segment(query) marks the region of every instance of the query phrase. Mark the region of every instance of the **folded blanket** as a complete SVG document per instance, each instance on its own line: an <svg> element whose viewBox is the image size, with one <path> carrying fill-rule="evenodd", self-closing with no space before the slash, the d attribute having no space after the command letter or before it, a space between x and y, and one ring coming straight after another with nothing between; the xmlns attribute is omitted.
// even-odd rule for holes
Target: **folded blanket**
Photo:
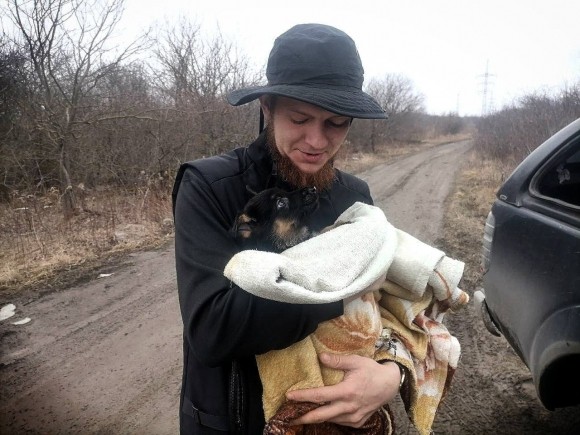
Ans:
<svg viewBox="0 0 580 435"><path fill-rule="evenodd" d="M268 433L284 433L281 415L296 415L288 410L285 393L290 390L336 384L342 380L343 373L320 365L317 356L322 352L363 355L380 360L394 360L406 366L410 376L401 394L410 419L421 434L429 433L438 406L452 378L460 353L459 344L441 322L446 311L466 305L469 297L457 287L463 272L463 263L449 258L442 252L393 227L378 207L356 203L341 215L331 229L280 254L257 251L242 251L233 257L224 270L224 275L246 291L261 297L291 303L319 303L348 299L343 316L321 323L314 333L286 349L257 356L258 367L264 388L263 401ZM374 420L383 427L390 424L388 409ZM393 428L387 427L379 433L388 433ZM378 433L376 425L369 433Z"/></svg>

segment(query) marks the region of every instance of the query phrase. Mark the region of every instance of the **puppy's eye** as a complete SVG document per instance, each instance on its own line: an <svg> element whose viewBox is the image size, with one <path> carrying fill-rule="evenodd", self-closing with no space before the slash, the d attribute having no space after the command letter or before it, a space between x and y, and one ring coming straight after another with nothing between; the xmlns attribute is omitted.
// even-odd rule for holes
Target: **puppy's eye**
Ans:
<svg viewBox="0 0 580 435"><path fill-rule="evenodd" d="M278 210L286 208L288 208L289 204L289 199L285 197L281 197L283 198L278 198L276 202L276 206Z"/></svg>

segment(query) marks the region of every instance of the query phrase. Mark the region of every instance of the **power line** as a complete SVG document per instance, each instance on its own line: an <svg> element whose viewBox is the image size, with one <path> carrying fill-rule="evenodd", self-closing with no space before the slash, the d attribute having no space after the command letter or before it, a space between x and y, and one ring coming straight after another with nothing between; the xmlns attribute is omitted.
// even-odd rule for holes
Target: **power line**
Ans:
<svg viewBox="0 0 580 435"><path fill-rule="evenodd" d="M490 111L493 106L492 89L493 85L492 80L497 75L489 73L489 59L486 63L486 69L484 74L477 77L483 78L482 86L483 84L482 99L482 108L481 115L486 116Z"/></svg>

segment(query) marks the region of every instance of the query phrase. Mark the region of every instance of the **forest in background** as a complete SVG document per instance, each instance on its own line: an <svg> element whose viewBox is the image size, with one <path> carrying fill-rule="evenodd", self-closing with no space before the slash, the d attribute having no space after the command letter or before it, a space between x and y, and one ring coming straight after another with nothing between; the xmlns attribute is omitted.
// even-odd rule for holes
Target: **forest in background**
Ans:
<svg viewBox="0 0 580 435"><path fill-rule="evenodd" d="M212 155L249 143L257 134L259 109L256 103L237 108L228 105L224 98L231 90L263 83L263 72L252 68L233 43L220 36L205 38L196 24L185 19L148 33L124 46L115 45L115 28L122 17L123 1L49 0L26 2L11 0L2 10L14 25L12 34L4 33L0 40L0 162L0 194L2 200L9 201L21 195L44 195L51 191L60 196L60 205L65 218L82 209L82 198L89 189L104 188L138 189L148 184L170 179L181 162ZM385 73L384 78L369 80L365 89L378 100L391 115L387 122L366 121L356 122L349 137L353 150L375 152L379 145L395 141L419 141L442 134L457 132L461 127L461 121L457 116L425 117L422 96L413 89L412 82L404 76Z"/></svg>
<svg viewBox="0 0 580 435"><path fill-rule="evenodd" d="M263 84L264 71L255 70L232 42L219 35L211 38L204 37L198 24L185 20L163 26L121 47L115 38L115 30L123 14L123 0L46 0L26 1L8 0L0 9L12 24L0 37L0 289L45 282L67 270L96 262L115 253L155 244L172 234L170 192L176 170L182 162L217 154L248 143L258 134L258 106L256 102L240 107L230 107L224 98L229 91L242 87ZM498 186L521 159L556 131L580 116L580 80L555 92L540 91L522 96L509 105L482 117L460 117L453 113L437 116L425 113L422 97L408 77L386 72L382 77L369 79L364 89L376 98L389 114L389 120L354 120L342 159L377 156L376 163L388 152L412 152L418 144L439 143L449 138L472 136L481 175L491 174L491 185Z"/></svg>

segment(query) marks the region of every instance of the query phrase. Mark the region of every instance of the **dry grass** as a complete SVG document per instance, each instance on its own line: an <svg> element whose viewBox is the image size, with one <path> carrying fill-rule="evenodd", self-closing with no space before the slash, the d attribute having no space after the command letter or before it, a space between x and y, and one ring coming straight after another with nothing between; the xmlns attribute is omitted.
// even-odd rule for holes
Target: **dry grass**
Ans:
<svg viewBox="0 0 580 435"><path fill-rule="evenodd" d="M37 291L61 288L95 276L98 270L106 266L111 269L125 253L161 246L172 239L171 180L145 180L144 187L130 190L77 190L81 206L79 212L69 220L64 220L60 210L58 192L53 191L42 197L24 196L16 198L9 204L0 204L0 296L5 297L12 293L27 289ZM337 167L347 171L357 173L381 163L390 162L423 149L455 140L464 139L464 137L443 137L433 141L411 144L393 144L381 148L377 154L352 153L346 146L337 160Z"/></svg>
<svg viewBox="0 0 580 435"><path fill-rule="evenodd" d="M480 284L481 278L481 253L484 225L497 191L512 169L497 160L482 160L479 155L472 151L462 168L456 180L454 191L447 200L443 234L441 242L447 254L466 262L466 268L462 284L464 288L472 290Z"/></svg>
<svg viewBox="0 0 580 435"><path fill-rule="evenodd" d="M106 264L112 264L120 255L136 250L158 246L165 242L171 232L171 210L169 190L146 189L129 192L104 190L92 192L80 192L83 206L71 219L65 220L60 211L58 193L52 192L41 198L30 196L16 198L10 205L4 204L0 207L0 293L7 294L25 289L55 288L71 284L87 278L92 272Z"/></svg>

